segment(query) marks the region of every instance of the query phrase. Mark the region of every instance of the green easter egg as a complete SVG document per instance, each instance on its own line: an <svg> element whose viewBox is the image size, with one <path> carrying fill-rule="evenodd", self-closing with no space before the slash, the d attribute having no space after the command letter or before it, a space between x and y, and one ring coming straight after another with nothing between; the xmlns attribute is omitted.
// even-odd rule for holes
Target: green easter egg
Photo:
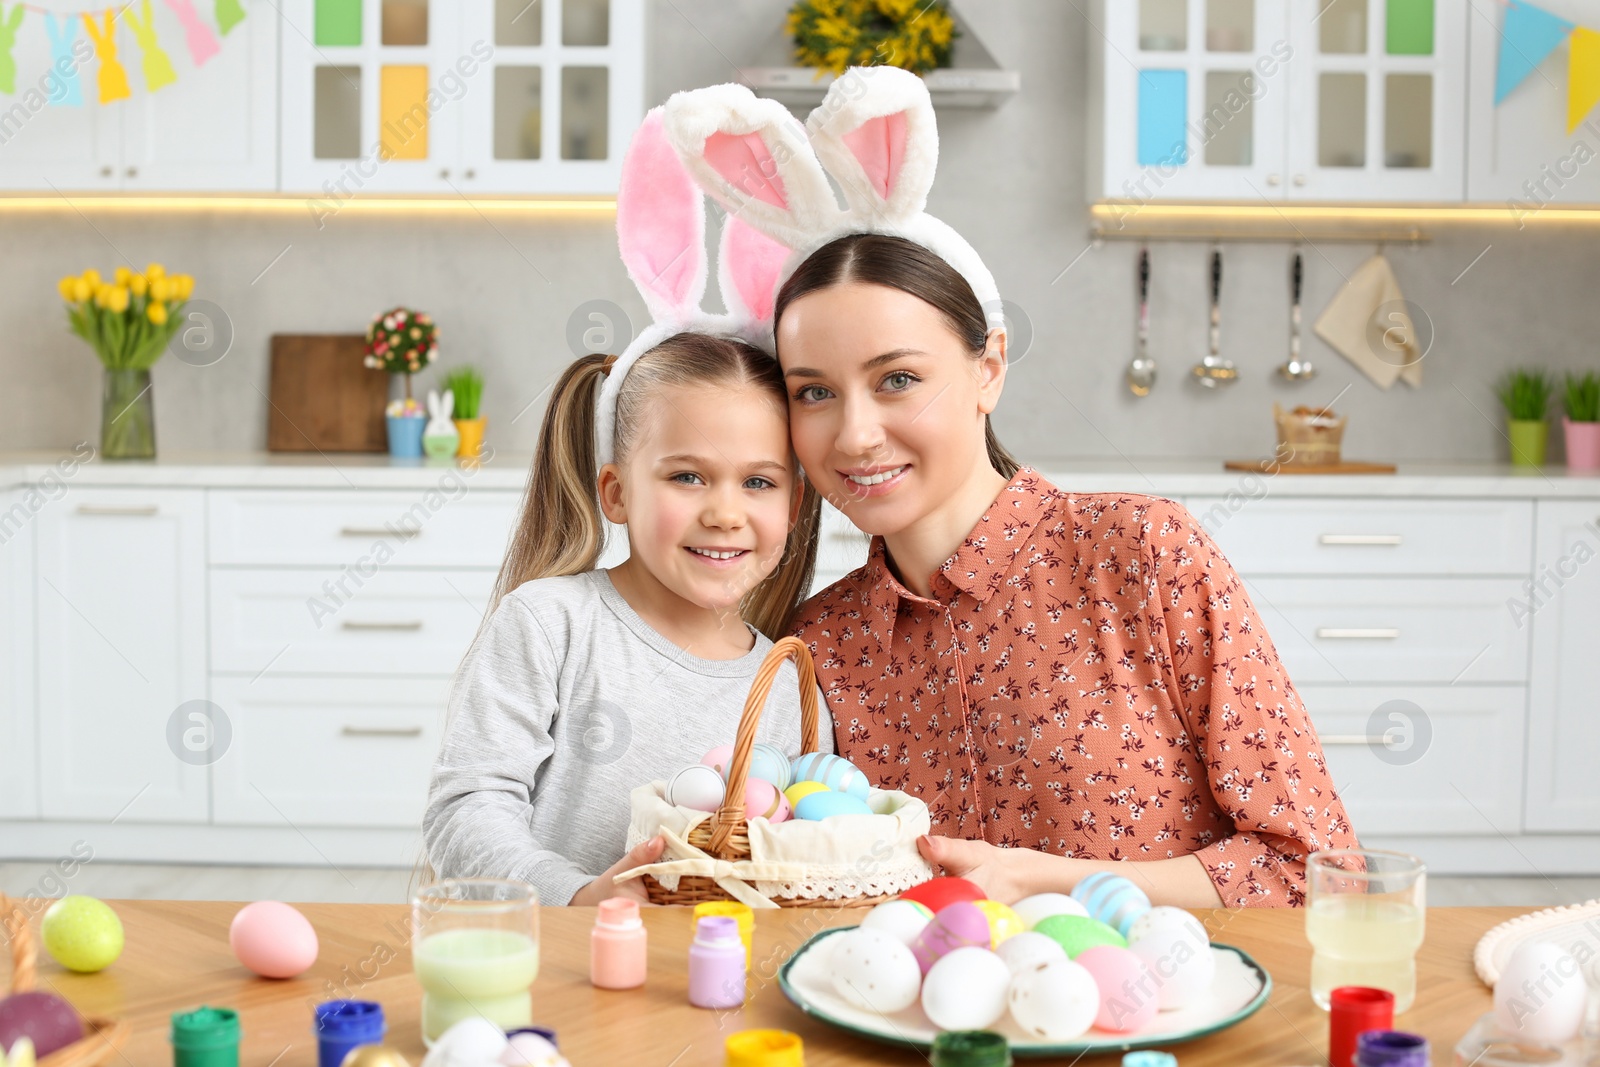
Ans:
<svg viewBox="0 0 1600 1067"><path fill-rule="evenodd" d="M111 965L120 955L124 946L124 930L116 913L106 904L95 898L78 895L68 895L57 901L45 912L41 922L42 939L47 952L60 964L70 970L83 973L97 972Z"/></svg>
<svg viewBox="0 0 1600 1067"><path fill-rule="evenodd" d="M1053 915L1042 920L1032 929L1055 940L1065 951L1069 958L1074 958L1089 948L1104 945L1127 948L1126 939L1114 928L1102 922L1082 916L1070 915Z"/></svg>

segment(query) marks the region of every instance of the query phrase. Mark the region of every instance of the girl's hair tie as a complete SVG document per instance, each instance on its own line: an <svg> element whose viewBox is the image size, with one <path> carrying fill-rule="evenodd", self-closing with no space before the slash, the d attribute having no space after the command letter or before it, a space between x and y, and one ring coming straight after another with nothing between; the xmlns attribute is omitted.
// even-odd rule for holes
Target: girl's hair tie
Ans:
<svg viewBox="0 0 1600 1067"><path fill-rule="evenodd" d="M602 363L601 369L602 373L609 376L610 372L617 361L619 357L615 354L611 354L606 356Z"/></svg>

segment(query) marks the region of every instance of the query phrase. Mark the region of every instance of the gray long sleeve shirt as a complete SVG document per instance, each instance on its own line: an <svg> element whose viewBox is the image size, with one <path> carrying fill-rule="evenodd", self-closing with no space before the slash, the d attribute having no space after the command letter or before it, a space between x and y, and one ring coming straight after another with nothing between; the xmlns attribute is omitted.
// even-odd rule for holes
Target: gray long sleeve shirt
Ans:
<svg viewBox="0 0 1600 1067"><path fill-rule="evenodd" d="M623 599L604 570L527 582L505 597L465 660L452 687L446 729L434 770L422 828L429 860L440 877L513 877L535 885L542 903L562 905L624 854L631 789L694 763L715 746L732 745L747 692L772 640L755 632L755 648L737 660L705 660L675 645L649 626ZM756 734L795 757L801 748L798 682L793 664L783 665ZM833 752L832 722L822 705L818 746Z"/></svg>

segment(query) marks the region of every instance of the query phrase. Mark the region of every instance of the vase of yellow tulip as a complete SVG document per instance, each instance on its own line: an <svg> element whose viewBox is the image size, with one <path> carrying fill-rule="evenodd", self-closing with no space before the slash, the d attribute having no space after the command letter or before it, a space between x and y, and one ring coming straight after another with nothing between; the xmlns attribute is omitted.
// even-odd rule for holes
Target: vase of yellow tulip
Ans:
<svg viewBox="0 0 1600 1067"><path fill-rule="evenodd" d="M160 263L150 263L143 274L118 266L111 281L104 281L95 269L59 280L59 291L67 305L70 329L90 344L106 370L102 400L101 453L102 458L154 458L155 442L150 370L183 322L183 308L194 287L191 275L168 275Z"/></svg>

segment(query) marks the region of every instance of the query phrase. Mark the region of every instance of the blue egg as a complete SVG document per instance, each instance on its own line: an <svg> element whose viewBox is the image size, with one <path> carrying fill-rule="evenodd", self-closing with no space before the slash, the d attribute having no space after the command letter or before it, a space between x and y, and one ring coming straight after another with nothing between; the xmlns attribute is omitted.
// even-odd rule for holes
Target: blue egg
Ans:
<svg viewBox="0 0 1600 1067"><path fill-rule="evenodd" d="M847 760L832 754L812 753L800 757L792 763L792 781L817 781L833 791L850 794L865 801L871 784L866 775Z"/></svg>
<svg viewBox="0 0 1600 1067"><path fill-rule="evenodd" d="M831 791L825 791L810 794L804 797L794 809L794 817L804 820L821 820L835 815L858 814L874 814L864 800L851 794Z"/></svg>
<svg viewBox="0 0 1600 1067"><path fill-rule="evenodd" d="M758 742L753 747L748 777L761 779L770 782L781 792L792 784L791 768L789 759L776 745Z"/></svg>
<svg viewBox="0 0 1600 1067"><path fill-rule="evenodd" d="M1084 905L1091 917L1115 929L1125 938L1134 921L1151 909L1151 903L1145 893L1128 878L1109 872L1095 872L1080 880L1070 893L1071 897Z"/></svg>

